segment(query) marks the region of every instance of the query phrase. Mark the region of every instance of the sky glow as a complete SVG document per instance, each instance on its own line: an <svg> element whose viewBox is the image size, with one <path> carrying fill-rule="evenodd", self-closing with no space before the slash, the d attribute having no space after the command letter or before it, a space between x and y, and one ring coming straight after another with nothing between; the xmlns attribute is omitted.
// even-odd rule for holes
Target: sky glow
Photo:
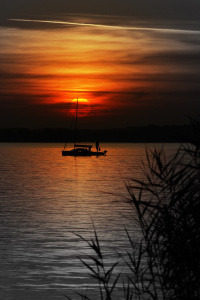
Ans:
<svg viewBox="0 0 200 300"><path fill-rule="evenodd" d="M81 116L85 116L78 125L82 128L106 128L148 125L152 123L160 125L171 124L181 125L189 122L188 117L198 117L200 96L200 24L195 14L199 2L192 1L190 6L183 0L181 13L176 0L165 5L165 16L158 0L153 0L159 16L154 17L151 8L146 0L146 10L141 18L141 8L138 3L134 8L134 16L131 11L133 5L127 0L127 9L132 15L123 12L123 8L118 1L118 14L110 14L106 12L107 7L101 2L102 8L106 14L101 14L100 6L97 14L88 11L93 8L95 12L96 6L85 6L81 9L81 1L77 7L83 11L72 12L73 5L66 6L66 1L58 0L61 6L56 6L53 0L46 6L41 3L40 10L36 0L32 5L8 12L0 13L0 37L1 41L0 56L0 127L67 127L71 122L73 107L73 98L87 99L88 104L83 107ZM172 19L172 13L178 8L176 18ZM195 9L189 10L192 4ZM63 13L56 11L61 8ZM179 20L177 14L182 14ZM46 7L48 11L42 11ZM190 15L189 20L186 16Z"/></svg>

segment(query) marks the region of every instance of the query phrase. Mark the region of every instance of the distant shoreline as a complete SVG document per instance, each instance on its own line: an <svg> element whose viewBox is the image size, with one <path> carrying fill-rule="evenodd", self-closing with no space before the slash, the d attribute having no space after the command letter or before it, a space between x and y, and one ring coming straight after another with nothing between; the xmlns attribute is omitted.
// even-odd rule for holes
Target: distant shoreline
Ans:
<svg viewBox="0 0 200 300"><path fill-rule="evenodd" d="M93 143L97 141L102 142L107 142L112 143L116 142L123 143L123 142L130 143L180 143L188 140L188 139L192 134L192 125L175 126L177 125L158 126L152 124L152 125L136 127L119 128L109 129L95 129L97 130L84 129L78 130L78 134L77 139L80 142L89 142ZM74 131L72 130L61 128L27 129L29 128L2 128L0 131L0 142L14 142L35 143L33 142L42 143L57 143L74 142Z"/></svg>

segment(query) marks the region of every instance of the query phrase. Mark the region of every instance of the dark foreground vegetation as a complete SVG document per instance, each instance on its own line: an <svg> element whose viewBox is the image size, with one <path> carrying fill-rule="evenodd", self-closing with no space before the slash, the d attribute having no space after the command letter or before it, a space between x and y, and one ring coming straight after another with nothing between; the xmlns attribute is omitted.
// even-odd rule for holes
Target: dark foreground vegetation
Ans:
<svg viewBox="0 0 200 300"><path fill-rule="evenodd" d="M101 142L128 142L155 143L162 142L160 143L174 142L182 142L185 137L192 134L192 126L188 125L182 126L163 126L150 125L142 127L130 127L124 128L106 129L92 130L86 129L78 130L77 137L78 142L96 142L97 140ZM15 128L10 128L8 129L0 129L0 142L55 142L57 143L74 142L74 131L69 129L56 128L37 129Z"/></svg>
<svg viewBox="0 0 200 300"><path fill-rule="evenodd" d="M126 255L118 254L118 257L113 265L108 267L105 261L105 255L95 230L94 231L94 237L90 240L85 240L84 237L80 237L87 243L93 252L88 258L82 262L88 270L90 277L98 282L99 290L95 299L108 300L113 300L118 299L117 294L120 288L118 283L121 283L122 299L130 300L134 299L178 299L183 300L194 299L200 299L200 123L192 121L193 135L189 144L181 146L173 157L167 158L163 149L151 151L147 151L146 157L147 161L144 166L145 177L144 181L133 180L127 187L130 197L130 204L135 212L137 210L137 220L141 229L141 240L136 241L130 232L127 231L127 238L130 243L130 248ZM124 261L130 272L124 274L122 270L118 272L120 261ZM84 293L79 295L81 299L94 299ZM66 296L67 300L72 298Z"/></svg>

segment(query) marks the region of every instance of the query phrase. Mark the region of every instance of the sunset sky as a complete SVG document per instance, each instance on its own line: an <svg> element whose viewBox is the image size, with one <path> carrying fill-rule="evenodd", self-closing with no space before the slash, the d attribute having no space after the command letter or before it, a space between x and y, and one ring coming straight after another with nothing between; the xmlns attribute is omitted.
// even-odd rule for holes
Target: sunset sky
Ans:
<svg viewBox="0 0 200 300"><path fill-rule="evenodd" d="M188 117L199 118L200 106L200 0L171 0L167 1L161 0L90 1L77 0L73 1L55 0L7 0L0 3L0 127L24 127L28 128L53 127L69 127L76 104L75 98L79 97L79 126L83 128L108 128L147 125L151 123L159 125L168 125L173 124L180 125L188 123Z"/></svg>

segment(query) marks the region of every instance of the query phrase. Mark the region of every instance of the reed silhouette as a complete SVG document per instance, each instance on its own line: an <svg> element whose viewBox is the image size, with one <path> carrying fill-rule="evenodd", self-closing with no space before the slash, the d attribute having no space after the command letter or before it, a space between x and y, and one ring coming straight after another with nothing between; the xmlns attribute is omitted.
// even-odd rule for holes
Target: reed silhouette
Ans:
<svg viewBox="0 0 200 300"><path fill-rule="evenodd" d="M95 278L99 284L99 299L104 300L118 299L114 295L114 291L118 289L118 284L121 280L123 288L123 299L129 300L156 299L178 299L182 300L195 299L200 299L200 186L200 122L191 120L193 128L193 134L186 140L187 144L183 144L172 157L167 157L163 148L159 150L146 150L146 162L144 170L145 176L145 180L141 181L134 179L127 186L130 197L130 203L134 211L137 210L137 221L140 226L141 232L141 239L137 242L125 228L131 247L125 254L119 254L115 263L106 270L103 253L100 244L95 228L94 229L94 237L89 241L81 237L89 246L93 251L95 255L89 257L91 264L82 260L82 262L90 273L91 277ZM129 269L128 275L121 272L113 272L119 267L120 260L124 261ZM92 298L83 293L78 295L83 299L91 300ZM94 299L98 299L97 295Z"/></svg>

